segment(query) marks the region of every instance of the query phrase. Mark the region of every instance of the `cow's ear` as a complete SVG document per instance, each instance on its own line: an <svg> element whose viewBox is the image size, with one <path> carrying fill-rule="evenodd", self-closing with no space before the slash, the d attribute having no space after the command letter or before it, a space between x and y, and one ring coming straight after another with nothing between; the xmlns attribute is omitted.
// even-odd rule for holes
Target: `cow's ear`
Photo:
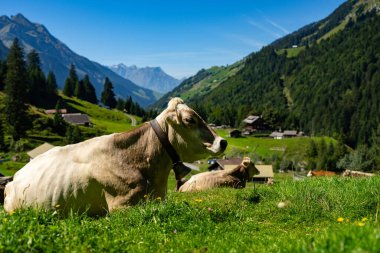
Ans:
<svg viewBox="0 0 380 253"><path fill-rule="evenodd" d="M251 161L252 160L248 157L244 157L243 162L242 160L242 165L246 168L250 165Z"/></svg>
<svg viewBox="0 0 380 253"><path fill-rule="evenodd" d="M170 113L168 116L168 120L172 123L176 124L180 124L182 119L181 112L178 105L184 104L184 101L181 99L177 97L175 97L170 100L168 104L168 110Z"/></svg>

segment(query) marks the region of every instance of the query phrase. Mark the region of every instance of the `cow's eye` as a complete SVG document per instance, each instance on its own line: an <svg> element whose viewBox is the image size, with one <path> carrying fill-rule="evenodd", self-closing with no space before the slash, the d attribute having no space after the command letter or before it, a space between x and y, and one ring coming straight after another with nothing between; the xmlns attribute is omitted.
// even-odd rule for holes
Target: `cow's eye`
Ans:
<svg viewBox="0 0 380 253"><path fill-rule="evenodd" d="M185 123L189 125L192 125L196 123L195 119L191 117L187 118L184 118Z"/></svg>

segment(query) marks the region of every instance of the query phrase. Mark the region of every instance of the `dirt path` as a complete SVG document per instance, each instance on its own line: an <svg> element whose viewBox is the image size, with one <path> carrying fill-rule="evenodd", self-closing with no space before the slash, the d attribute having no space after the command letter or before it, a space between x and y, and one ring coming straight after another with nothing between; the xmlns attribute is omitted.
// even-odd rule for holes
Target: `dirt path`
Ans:
<svg viewBox="0 0 380 253"><path fill-rule="evenodd" d="M137 120L134 118L135 117L129 114L126 114L131 120L131 126L136 126L137 124Z"/></svg>

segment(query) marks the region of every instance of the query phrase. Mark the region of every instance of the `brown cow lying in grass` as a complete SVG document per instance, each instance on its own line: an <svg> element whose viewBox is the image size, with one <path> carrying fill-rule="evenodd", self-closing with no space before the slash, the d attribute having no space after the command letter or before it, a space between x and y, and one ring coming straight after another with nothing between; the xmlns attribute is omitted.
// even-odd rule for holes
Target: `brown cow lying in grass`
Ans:
<svg viewBox="0 0 380 253"><path fill-rule="evenodd" d="M15 174L14 180L6 185L4 208L9 213L21 208L36 207L44 210L53 209L59 209L66 213L72 210L76 212L86 212L91 215L105 214L119 208L127 207L137 203L147 194L154 198L166 196L168 176L172 166L172 161L150 124L146 123L130 132L112 134L94 138L77 144L54 148L35 158ZM180 98L172 98L167 107L156 119L159 126L178 155L186 162L190 162L223 152L227 146L227 142L212 131L196 112L189 108Z"/></svg>
<svg viewBox="0 0 380 253"><path fill-rule="evenodd" d="M179 192L191 192L204 190L219 187L244 188L247 181L255 175L259 174L259 172L252 161L247 157L245 157L240 165L235 168L230 170L226 170L207 172L201 173L194 175L179 188Z"/></svg>

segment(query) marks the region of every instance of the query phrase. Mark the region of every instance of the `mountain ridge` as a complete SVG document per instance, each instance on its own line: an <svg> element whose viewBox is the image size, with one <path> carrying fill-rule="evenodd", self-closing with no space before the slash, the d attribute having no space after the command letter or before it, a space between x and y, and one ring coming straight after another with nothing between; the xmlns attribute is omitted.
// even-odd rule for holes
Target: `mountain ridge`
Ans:
<svg viewBox="0 0 380 253"><path fill-rule="evenodd" d="M140 68L134 65L130 66L126 66L123 62L115 65L109 66L111 70L123 77L130 80L140 86L146 88L153 90L162 94L166 93L170 91L177 86L181 81L169 75L163 71L161 67L142 67Z"/></svg>
<svg viewBox="0 0 380 253"><path fill-rule="evenodd" d="M31 22L20 13L14 16L8 17L4 15L0 17L0 40L8 49L13 42L14 38L18 38L25 52L28 53L34 48L39 54L43 71L46 73L51 70L55 73L59 87L62 88L69 71L70 64L74 64L76 68L79 77L82 78L85 74L89 75L90 79L96 90L98 98L103 89L103 84L105 77L108 77L113 83L115 93L119 96L123 98L130 96L142 106L146 106L156 101L155 93L152 90L141 87L131 81L121 77L106 67L85 57L81 56L74 52L62 42L51 34L46 27L41 24Z"/></svg>

